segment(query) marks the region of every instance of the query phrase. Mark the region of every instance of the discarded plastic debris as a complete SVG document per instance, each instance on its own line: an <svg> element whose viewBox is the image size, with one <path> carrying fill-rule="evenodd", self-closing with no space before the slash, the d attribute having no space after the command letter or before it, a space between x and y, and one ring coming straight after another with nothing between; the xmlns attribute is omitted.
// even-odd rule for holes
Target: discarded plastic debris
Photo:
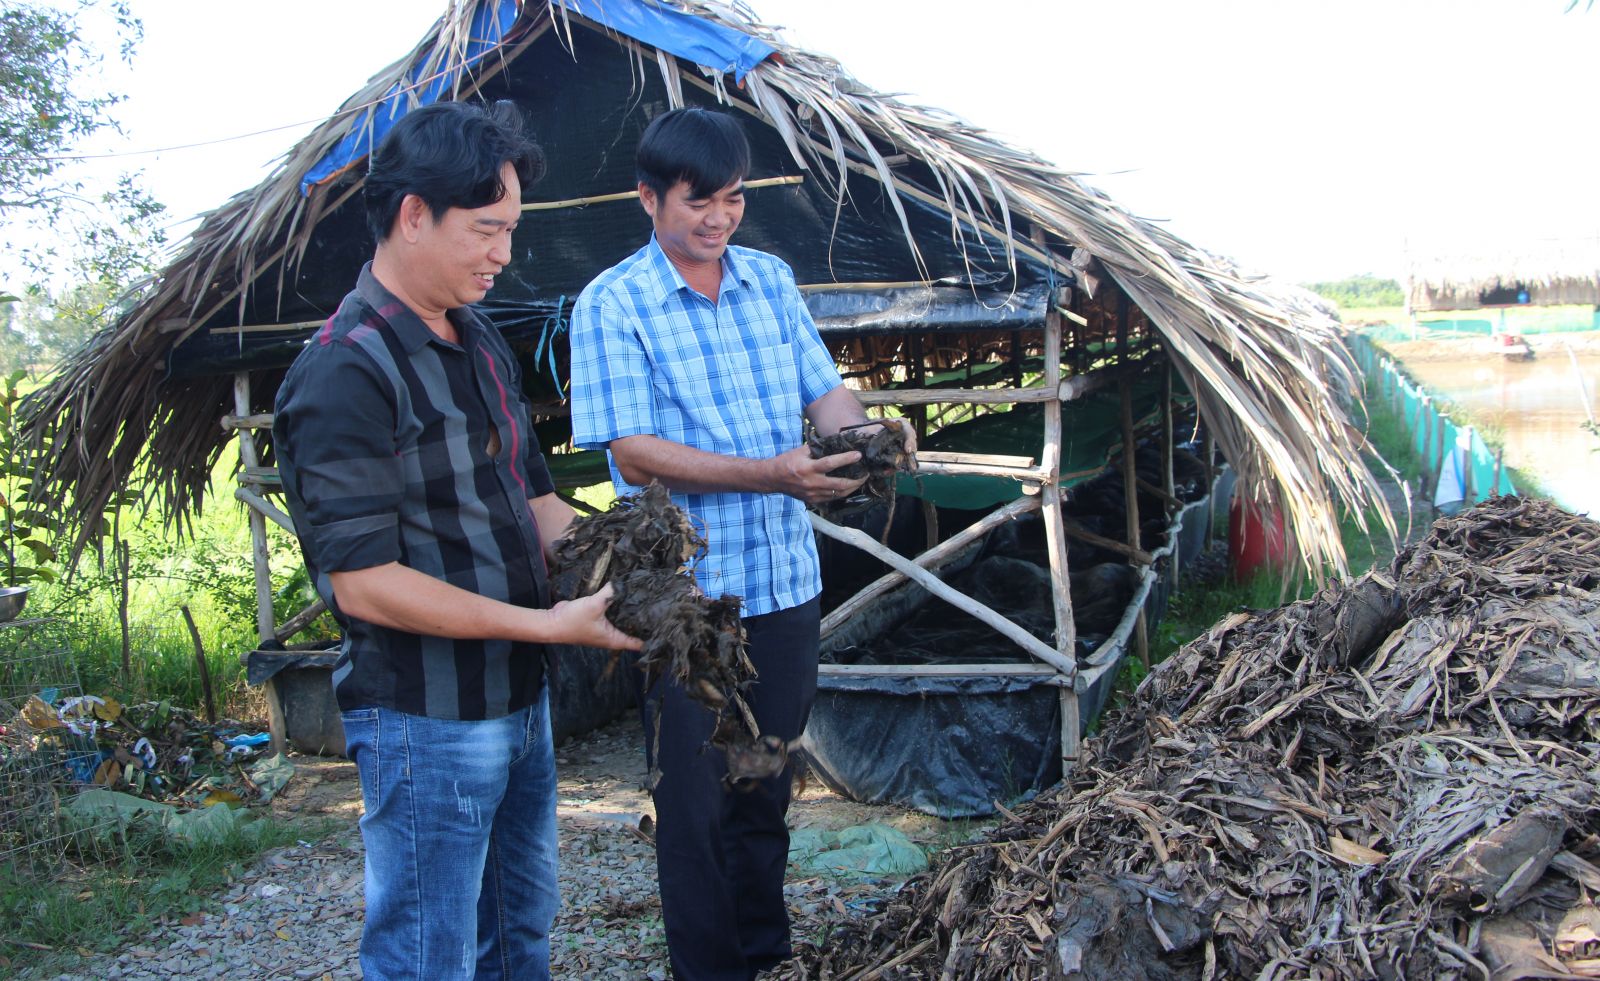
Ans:
<svg viewBox="0 0 1600 981"><path fill-rule="evenodd" d="M848 873L872 876L909 876L924 871L929 865L924 851L898 830L878 822L836 830L813 828L796 828L790 832L789 863L805 873Z"/></svg>

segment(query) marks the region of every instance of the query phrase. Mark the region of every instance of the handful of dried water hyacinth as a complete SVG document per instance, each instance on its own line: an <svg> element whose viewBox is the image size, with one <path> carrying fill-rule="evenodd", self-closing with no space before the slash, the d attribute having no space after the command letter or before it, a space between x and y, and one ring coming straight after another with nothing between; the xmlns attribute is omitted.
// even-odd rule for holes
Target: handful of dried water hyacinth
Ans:
<svg viewBox="0 0 1600 981"><path fill-rule="evenodd" d="M745 632L740 619L740 597L726 595L716 600L700 591L689 570L707 546L690 515L674 504L665 488L653 481L643 492L620 498L608 512L575 519L566 537L556 544L551 584L556 599L570 599L592 594L609 581L615 590L606 617L616 628L644 642L637 664L649 680L663 675L682 686L690 696L720 718L711 742L725 753L729 763L728 782L735 785L781 773L787 759L788 745L771 737L762 737L742 694L755 679L755 671L745 652Z"/></svg>
<svg viewBox="0 0 1600 981"><path fill-rule="evenodd" d="M874 421L844 428L834 435L824 436L813 433L806 440L813 460L854 450L861 453L861 460L829 472L828 476L849 479L867 478L860 488L848 497L818 507L828 517L837 517L866 510L879 503L887 503L892 510L895 499L895 477L897 473L915 471L915 456L907 448L905 431L897 424Z"/></svg>

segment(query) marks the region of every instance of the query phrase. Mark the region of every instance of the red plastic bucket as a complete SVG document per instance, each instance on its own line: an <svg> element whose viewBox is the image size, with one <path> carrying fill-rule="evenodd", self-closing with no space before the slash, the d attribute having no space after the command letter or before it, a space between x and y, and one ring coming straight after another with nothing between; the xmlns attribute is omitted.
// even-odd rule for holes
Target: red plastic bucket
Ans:
<svg viewBox="0 0 1600 981"><path fill-rule="evenodd" d="M1247 500L1236 485L1229 509L1229 557L1233 580L1241 582L1248 579L1260 568L1282 569L1287 561L1287 546L1282 514L1279 509Z"/></svg>

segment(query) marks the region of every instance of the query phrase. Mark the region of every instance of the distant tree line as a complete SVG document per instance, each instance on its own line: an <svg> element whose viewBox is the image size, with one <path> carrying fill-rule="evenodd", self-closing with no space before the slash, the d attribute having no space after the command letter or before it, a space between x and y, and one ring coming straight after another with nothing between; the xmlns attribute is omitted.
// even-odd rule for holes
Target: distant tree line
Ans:
<svg viewBox="0 0 1600 981"><path fill-rule="evenodd" d="M1397 280L1375 277L1370 274L1362 274L1335 281L1316 282L1303 284L1306 289L1334 302L1342 309L1403 306L1404 302L1403 289Z"/></svg>

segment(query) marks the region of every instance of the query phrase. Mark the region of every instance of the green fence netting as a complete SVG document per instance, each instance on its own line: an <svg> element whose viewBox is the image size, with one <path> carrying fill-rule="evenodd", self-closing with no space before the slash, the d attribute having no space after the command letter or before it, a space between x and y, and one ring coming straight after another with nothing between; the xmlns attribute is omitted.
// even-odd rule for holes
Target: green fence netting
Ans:
<svg viewBox="0 0 1600 981"><path fill-rule="evenodd" d="M1358 366L1368 380L1376 398L1394 407L1409 431L1412 444L1430 474L1437 477L1445 466L1456 467L1456 461L1445 454L1447 449L1458 448L1464 452L1462 479L1470 480L1473 504L1495 494L1515 494L1516 490L1508 471L1497 461L1495 452L1472 427L1462 427L1435 408L1436 398L1404 376L1392 361L1375 348L1371 331L1348 335L1347 343Z"/></svg>
<svg viewBox="0 0 1600 981"><path fill-rule="evenodd" d="M1581 307L1536 308L1532 307L1515 307L1505 309L1417 314L1415 323L1393 322L1363 326L1362 331L1373 340L1384 341L1418 340L1456 336L1467 337L1486 337L1498 331L1524 335L1556 334L1600 330L1600 311Z"/></svg>

